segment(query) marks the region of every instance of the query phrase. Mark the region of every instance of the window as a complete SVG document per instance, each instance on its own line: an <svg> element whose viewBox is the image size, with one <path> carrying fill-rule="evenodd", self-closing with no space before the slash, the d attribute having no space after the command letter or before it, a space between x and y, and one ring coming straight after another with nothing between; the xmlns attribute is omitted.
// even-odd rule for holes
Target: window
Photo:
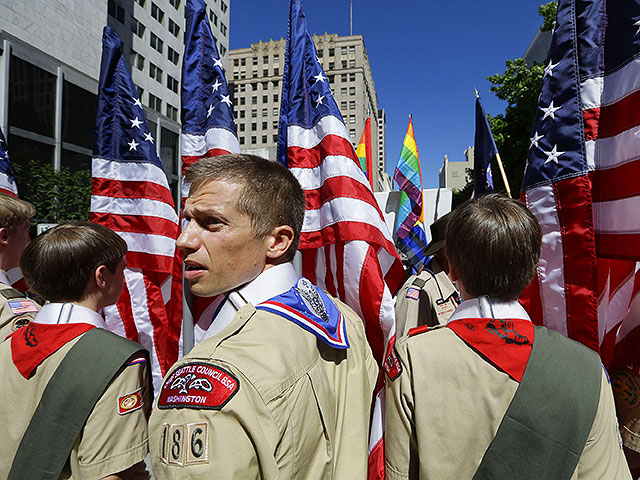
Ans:
<svg viewBox="0 0 640 480"><path fill-rule="evenodd" d="M175 107L167 103L166 106L166 116L175 121L177 121L178 109Z"/></svg>
<svg viewBox="0 0 640 480"><path fill-rule="evenodd" d="M280 99L278 99L279 96L277 93L273 95L273 101L276 102Z"/></svg>
<svg viewBox="0 0 640 480"><path fill-rule="evenodd" d="M257 96L252 96L251 104L254 105L258 104L257 103Z"/></svg>
<svg viewBox="0 0 640 480"><path fill-rule="evenodd" d="M252 123L251 124L251 131L256 131L257 129L257 124L258 123L254 122Z"/></svg>
<svg viewBox="0 0 640 480"><path fill-rule="evenodd" d="M132 17L131 30L134 34L136 34L139 38L143 38L143 37L146 27L139 22L139 21Z"/></svg>
<svg viewBox="0 0 640 480"><path fill-rule="evenodd" d="M268 115L268 108L263 108L262 111L262 116L265 117Z"/></svg>
<svg viewBox="0 0 640 480"><path fill-rule="evenodd" d="M255 136L251 136L251 144L254 145L257 143L257 137Z"/></svg>
<svg viewBox="0 0 640 480"><path fill-rule="evenodd" d="M169 19L168 22L168 28L170 32L173 35L177 38L179 35L180 30L180 26L171 19Z"/></svg>
<svg viewBox="0 0 640 480"><path fill-rule="evenodd" d="M154 64L150 62L149 65L149 76L154 79L161 83L162 83L162 70L159 68Z"/></svg>
<svg viewBox="0 0 640 480"><path fill-rule="evenodd" d="M356 60L353 59L349 60L349 67L353 68L354 66L355 68L355 61Z"/></svg>
<svg viewBox="0 0 640 480"><path fill-rule="evenodd" d="M233 61L233 65L235 66L239 66L239 59L234 59Z"/></svg>
<svg viewBox="0 0 640 480"><path fill-rule="evenodd" d="M224 45L220 45L219 50L220 56L224 56L227 51L227 49Z"/></svg>
<svg viewBox="0 0 640 480"><path fill-rule="evenodd" d="M334 75L328 75L327 77L330 84L333 84L334 80Z"/></svg>
<svg viewBox="0 0 640 480"><path fill-rule="evenodd" d="M169 0L169 3L177 10L178 10L180 6L181 0Z"/></svg>
<svg viewBox="0 0 640 480"><path fill-rule="evenodd" d="M355 46L349 46L349 53L351 54L355 54Z"/></svg>
<svg viewBox="0 0 640 480"><path fill-rule="evenodd" d="M273 120L272 124L272 128L277 129L278 127L278 120Z"/></svg>
<svg viewBox="0 0 640 480"><path fill-rule="evenodd" d="M124 8L120 5L118 1L114 0L108 0L108 13L112 18L116 19L119 23L124 24L125 12Z"/></svg>
<svg viewBox="0 0 640 480"><path fill-rule="evenodd" d="M349 94L351 95L355 95L356 91L355 86L351 86L353 87L349 87Z"/></svg>
<svg viewBox="0 0 640 480"><path fill-rule="evenodd" d="M263 56L263 64L268 64L268 56Z"/></svg>
<svg viewBox="0 0 640 480"><path fill-rule="evenodd" d="M355 115L349 115L349 123L351 124L355 124L356 120L356 119Z"/></svg>
<svg viewBox="0 0 640 480"><path fill-rule="evenodd" d="M266 69L263 69L263 73L262 76L264 77L268 76L268 69L264 68Z"/></svg>
<svg viewBox="0 0 640 480"><path fill-rule="evenodd" d="M240 97L239 101L240 105L245 105L246 101L246 98L244 97Z"/></svg>
<svg viewBox="0 0 640 480"><path fill-rule="evenodd" d="M221 1L221 9L222 13L226 13L227 9L228 8L226 3L223 1Z"/></svg>
<svg viewBox="0 0 640 480"><path fill-rule="evenodd" d="M135 0L138 5L143 8L145 8L146 0Z"/></svg>
<svg viewBox="0 0 640 480"><path fill-rule="evenodd" d="M257 110L255 109L254 108L251 112L251 118L257 118Z"/></svg>
<svg viewBox="0 0 640 480"><path fill-rule="evenodd" d="M346 55L347 53L347 47L341 47L341 55Z"/></svg>
<svg viewBox="0 0 640 480"><path fill-rule="evenodd" d="M157 36L152 32L150 34L150 46L155 49L162 54L163 50L163 41Z"/></svg>
<svg viewBox="0 0 640 480"><path fill-rule="evenodd" d="M273 137L273 142L276 143L277 143L278 139L278 135L276 134L274 134Z"/></svg>
<svg viewBox="0 0 640 480"><path fill-rule="evenodd" d="M342 102L341 103L341 110L346 110L347 108L347 103L348 102L344 101Z"/></svg>
<svg viewBox="0 0 640 480"><path fill-rule="evenodd" d="M258 72L255 68L253 71L252 69L252 76L253 78L257 78L258 76Z"/></svg>
<svg viewBox="0 0 640 480"><path fill-rule="evenodd" d="M349 81L354 81L356 80L356 76L355 73L350 73L349 76Z"/></svg>
<svg viewBox="0 0 640 480"><path fill-rule="evenodd" d="M277 63L278 61L279 63L279 54L275 54L273 58L273 61Z"/></svg>
<svg viewBox="0 0 640 480"><path fill-rule="evenodd" d="M245 143L245 138L243 137L242 136L239 140L239 144L242 145L246 144Z"/></svg>
<svg viewBox="0 0 640 480"><path fill-rule="evenodd" d="M144 89L138 86L136 86L137 91L138 95L138 99L142 102L143 101Z"/></svg>
<svg viewBox="0 0 640 480"><path fill-rule="evenodd" d="M341 80L342 82L346 82L348 79L348 78L347 74L341 74Z"/></svg>
<svg viewBox="0 0 640 480"><path fill-rule="evenodd" d="M265 81L266 82L262 82L262 86L263 90L265 90L269 88L271 82Z"/></svg>
<svg viewBox="0 0 640 480"><path fill-rule="evenodd" d="M342 87L341 90L341 95L347 95L347 87Z"/></svg>
<svg viewBox="0 0 640 480"><path fill-rule="evenodd" d="M91 125L95 124L96 106L96 95L65 80L63 81L62 104L62 141L83 147L92 150L94 141L93 129Z"/></svg>
<svg viewBox="0 0 640 480"><path fill-rule="evenodd" d="M179 84L178 80L174 78L170 75L167 75L167 87L172 91L177 94L179 89Z"/></svg>
<svg viewBox="0 0 640 480"><path fill-rule="evenodd" d="M245 92L246 90L246 84L241 84L243 85L239 85L239 91L241 92Z"/></svg>
<svg viewBox="0 0 640 480"><path fill-rule="evenodd" d="M132 66L134 66L139 70L143 71L144 69L144 62L145 60L143 56L133 50L131 50L130 58L130 62Z"/></svg>
<svg viewBox="0 0 640 480"><path fill-rule="evenodd" d="M245 130L245 125L246 124L242 123L240 124L239 125L239 131L244 132Z"/></svg>
<svg viewBox="0 0 640 480"><path fill-rule="evenodd" d="M279 75L279 69L278 67L274 67L274 75L277 75L275 76Z"/></svg>
<svg viewBox="0 0 640 480"><path fill-rule="evenodd" d="M234 72L233 75L233 79L235 80L239 79L239 75L238 72Z"/></svg>
<svg viewBox="0 0 640 480"><path fill-rule="evenodd" d="M262 135L261 139L263 144L266 144L267 142L267 135Z"/></svg>
<svg viewBox="0 0 640 480"><path fill-rule="evenodd" d="M274 107L273 110L273 115L276 116L278 115L278 107Z"/></svg>
<svg viewBox="0 0 640 480"><path fill-rule="evenodd" d="M355 129L349 129L349 134L351 138L355 138L356 133Z"/></svg>
<svg viewBox="0 0 640 480"><path fill-rule="evenodd" d="M258 64L258 60L257 57L252 57L252 65L256 65Z"/></svg>
<svg viewBox="0 0 640 480"><path fill-rule="evenodd" d="M354 101L349 101L349 110L350 108L352 110L356 108L356 102Z"/></svg>
<svg viewBox="0 0 640 480"><path fill-rule="evenodd" d="M333 70L335 67L335 63L333 62L329 62L328 68L329 70Z"/></svg>
<svg viewBox="0 0 640 480"><path fill-rule="evenodd" d="M241 118L245 118L245 112L246 111L242 110L238 113L240 113L239 117Z"/></svg>
<svg viewBox="0 0 640 480"><path fill-rule="evenodd" d="M323 50L318 50L317 53L318 58L322 58L323 56Z"/></svg>
<svg viewBox="0 0 640 480"><path fill-rule="evenodd" d="M162 24L164 19L164 12L153 2L152 1L151 9L151 13L152 17Z"/></svg>
<svg viewBox="0 0 640 480"><path fill-rule="evenodd" d="M220 30L223 36L227 37L227 27L224 23L220 22Z"/></svg>
<svg viewBox="0 0 640 480"><path fill-rule="evenodd" d="M214 10L210 10L209 15L209 17L212 23L216 26L218 25L218 20L217 15L212 11Z"/></svg>
<svg viewBox="0 0 640 480"><path fill-rule="evenodd" d="M334 48L330 48L329 51L329 56L331 57L335 56L335 50Z"/></svg>
<svg viewBox="0 0 640 480"><path fill-rule="evenodd" d="M262 100L263 103L267 103L268 101L268 95L263 95Z"/></svg>
<svg viewBox="0 0 640 480"><path fill-rule="evenodd" d="M179 61L180 57L179 53L174 50L169 46L168 47L168 58L173 64L177 65Z"/></svg>
<svg viewBox="0 0 640 480"><path fill-rule="evenodd" d="M158 112L161 113L162 104L162 100L151 93L150 92L148 96L149 98L149 107Z"/></svg>
<svg viewBox="0 0 640 480"><path fill-rule="evenodd" d="M241 61L241 65L244 66L246 65L246 58L242 58Z"/></svg>
<svg viewBox="0 0 640 480"><path fill-rule="evenodd" d="M268 123L265 121L263 121L262 124L262 130L267 130L268 126Z"/></svg>

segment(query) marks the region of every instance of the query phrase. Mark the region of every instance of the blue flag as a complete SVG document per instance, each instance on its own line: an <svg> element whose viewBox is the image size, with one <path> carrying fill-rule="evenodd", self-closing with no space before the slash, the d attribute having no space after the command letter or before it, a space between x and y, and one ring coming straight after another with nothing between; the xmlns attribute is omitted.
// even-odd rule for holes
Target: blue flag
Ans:
<svg viewBox="0 0 640 480"><path fill-rule="evenodd" d="M2 193L17 197L18 192L12 168L9 159L5 137L0 129L0 193Z"/></svg>
<svg viewBox="0 0 640 480"><path fill-rule="evenodd" d="M476 124L474 154L474 185L473 196L477 197L494 191L491 167L491 161L498 153L498 151L489 126L484 109L478 96L476 100Z"/></svg>

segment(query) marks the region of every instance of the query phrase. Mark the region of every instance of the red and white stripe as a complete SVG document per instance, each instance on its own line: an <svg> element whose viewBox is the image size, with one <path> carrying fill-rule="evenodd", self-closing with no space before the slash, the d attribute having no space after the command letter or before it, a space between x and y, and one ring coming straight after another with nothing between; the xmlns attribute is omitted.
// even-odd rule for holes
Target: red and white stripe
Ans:
<svg viewBox="0 0 640 480"><path fill-rule="evenodd" d="M7 173L0 171L0 193L6 194L17 198L18 196L17 186L15 182L9 177Z"/></svg>

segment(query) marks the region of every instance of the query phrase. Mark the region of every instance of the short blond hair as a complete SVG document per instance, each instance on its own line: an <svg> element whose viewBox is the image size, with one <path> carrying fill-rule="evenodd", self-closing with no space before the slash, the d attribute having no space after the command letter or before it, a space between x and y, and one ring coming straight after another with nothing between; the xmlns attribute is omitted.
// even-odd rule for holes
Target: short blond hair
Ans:
<svg viewBox="0 0 640 480"><path fill-rule="evenodd" d="M35 213L35 208L32 204L28 202L9 195L0 193L0 228L7 228L11 230L27 221L33 217Z"/></svg>

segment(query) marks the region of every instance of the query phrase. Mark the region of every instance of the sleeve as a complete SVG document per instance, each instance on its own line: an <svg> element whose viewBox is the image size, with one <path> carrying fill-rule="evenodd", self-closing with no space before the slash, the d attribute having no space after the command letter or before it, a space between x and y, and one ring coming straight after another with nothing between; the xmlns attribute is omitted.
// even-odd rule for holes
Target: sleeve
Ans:
<svg viewBox="0 0 640 480"><path fill-rule="evenodd" d="M258 392L249 380L237 369L225 362L215 361L184 363L166 378L151 419L151 458L154 474L163 479L187 479L210 478L214 471L216 478L226 479L239 478L246 480L278 477L278 467L274 456L281 439L275 422ZM208 380L212 387L207 393L208 383L205 390L194 391L194 381ZM182 378L188 381L183 391L191 398L181 397L178 388ZM177 402L194 401L188 408L178 408ZM225 384L234 387L225 390ZM220 370L227 376L219 375ZM223 382L216 382L223 377Z"/></svg>
<svg viewBox="0 0 640 480"><path fill-rule="evenodd" d="M91 413L72 452L71 461L72 477L80 479L94 479L118 473L145 459L148 452L148 432L147 425L151 404L151 388L147 360L143 357L134 356L111 382Z"/></svg>
<svg viewBox="0 0 640 480"><path fill-rule="evenodd" d="M406 342L400 341L395 347L398 360L403 370L393 379L386 372L385 431L384 437L385 455L385 470L386 476L389 480L402 479L417 479L419 472L419 462L415 434L413 389L411 383L411 370L406 358Z"/></svg>
<svg viewBox="0 0 640 480"><path fill-rule="evenodd" d="M640 453L640 379L637 373L640 365L636 364L624 369L615 371L611 374L611 378L621 435L625 446L630 449Z"/></svg>
<svg viewBox="0 0 640 480"><path fill-rule="evenodd" d="M25 297L14 298L8 299L0 294L0 341L4 341L6 337L18 328L25 325L34 319L41 307L34 301Z"/></svg>
<svg viewBox="0 0 640 480"><path fill-rule="evenodd" d="M405 284L398 293L396 300L395 310L396 314L396 334L397 338L407 337L409 329L423 325L428 325L432 326L438 324L437 317L432 307L432 303L428 290L434 282L429 278L424 288L420 288L411 284L415 277L411 277Z"/></svg>

